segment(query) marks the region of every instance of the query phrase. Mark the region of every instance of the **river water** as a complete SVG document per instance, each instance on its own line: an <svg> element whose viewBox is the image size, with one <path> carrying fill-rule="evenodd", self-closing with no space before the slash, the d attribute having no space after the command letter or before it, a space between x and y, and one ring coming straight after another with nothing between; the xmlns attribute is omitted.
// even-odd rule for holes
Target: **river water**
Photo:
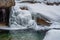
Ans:
<svg viewBox="0 0 60 40"><path fill-rule="evenodd" d="M0 35L0 40L43 40L43 39L45 35L46 31L37 31L30 29L25 29L27 30L22 30L10 31L6 33L7 32L3 33L0 33L1 37Z"/></svg>
<svg viewBox="0 0 60 40"><path fill-rule="evenodd" d="M12 38L11 40L43 40L43 39L45 35L46 31L36 31L28 29L26 30L21 30L13 31L11 32ZM15 33L14 34L14 32L15 32Z"/></svg>

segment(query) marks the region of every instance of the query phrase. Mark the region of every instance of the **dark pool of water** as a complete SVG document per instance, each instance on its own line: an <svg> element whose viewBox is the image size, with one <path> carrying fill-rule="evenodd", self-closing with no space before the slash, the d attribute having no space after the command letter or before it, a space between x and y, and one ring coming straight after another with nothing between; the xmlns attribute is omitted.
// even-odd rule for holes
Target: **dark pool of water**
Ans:
<svg viewBox="0 0 60 40"><path fill-rule="evenodd" d="M43 40L44 37L46 33L46 31L36 31L28 29L26 30L21 30L13 31L11 32L12 38L12 40Z"/></svg>
<svg viewBox="0 0 60 40"><path fill-rule="evenodd" d="M0 40L43 40L44 37L46 33L46 31L36 31L29 29L25 30L22 30L10 31L7 33L1 33L0 36Z"/></svg>

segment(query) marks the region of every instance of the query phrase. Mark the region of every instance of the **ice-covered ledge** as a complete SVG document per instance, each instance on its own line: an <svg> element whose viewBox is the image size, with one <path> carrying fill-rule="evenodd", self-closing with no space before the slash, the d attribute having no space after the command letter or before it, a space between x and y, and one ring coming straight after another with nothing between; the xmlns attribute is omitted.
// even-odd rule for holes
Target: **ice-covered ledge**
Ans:
<svg viewBox="0 0 60 40"><path fill-rule="evenodd" d="M4 27L6 28L0 27L0 30L10 30L8 31L17 30L22 30L31 29L33 28L25 28L27 27L20 28L16 28ZM44 30L42 31L54 29L60 30L60 28L42 28L38 30L34 29L32 30L39 31Z"/></svg>
<svg viewBox="0 0 60 40"><path fill-rule="evenodd" d="M28 29L26 27L20 28L8 27L0 27L0 30L17 30Z"/></svg>

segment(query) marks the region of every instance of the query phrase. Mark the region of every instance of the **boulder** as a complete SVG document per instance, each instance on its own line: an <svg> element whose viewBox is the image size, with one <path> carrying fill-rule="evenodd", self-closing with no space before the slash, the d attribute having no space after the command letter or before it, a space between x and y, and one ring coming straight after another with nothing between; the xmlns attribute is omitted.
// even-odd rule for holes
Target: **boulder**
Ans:
<svg viewBox="0 0 60 40"><path fill-rule="evenodd" d="M2 8L6 7L10 7L15 5L15 1L13 0L0 0L0 7L4 7Z"/></svg>

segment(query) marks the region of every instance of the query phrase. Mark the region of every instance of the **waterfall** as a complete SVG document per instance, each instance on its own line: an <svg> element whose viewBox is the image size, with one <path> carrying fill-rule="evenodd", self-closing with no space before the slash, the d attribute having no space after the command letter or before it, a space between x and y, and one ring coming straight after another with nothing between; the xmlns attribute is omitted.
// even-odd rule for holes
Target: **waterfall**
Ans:
<svg viewBox="0 0 60 40"><path fill-rule="evenodd" d="M10 23L10 27L13 28L11 27L16 28L24 29L33 28L37 25L35 21L33 20L32 19L31 13L29 11L25 10L21 10L17 8L19 10L17 10L13 7L11 12L10 21L9 19ZM14 10L13 11L13 9L14 9ZM15 10L16 10L16 11L15 12Z"/></svg>

